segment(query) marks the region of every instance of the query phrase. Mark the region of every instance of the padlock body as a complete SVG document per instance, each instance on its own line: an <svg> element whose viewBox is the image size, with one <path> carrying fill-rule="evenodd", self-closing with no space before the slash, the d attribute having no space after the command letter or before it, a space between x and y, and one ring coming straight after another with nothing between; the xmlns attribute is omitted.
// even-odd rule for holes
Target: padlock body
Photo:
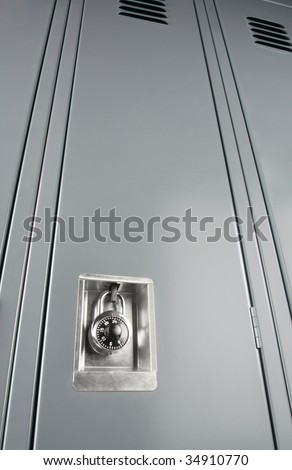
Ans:
<svg viewBox="0 0 292 470"><path fill-rule="evenodd" d="M115 310L108 310L103 312L96 317L89 329L88 336L89 342L94 351L100 354L105 355L115 354L120 350L127 345L131 338L132 334L132 326L128 319L121 313Z"/></svg>

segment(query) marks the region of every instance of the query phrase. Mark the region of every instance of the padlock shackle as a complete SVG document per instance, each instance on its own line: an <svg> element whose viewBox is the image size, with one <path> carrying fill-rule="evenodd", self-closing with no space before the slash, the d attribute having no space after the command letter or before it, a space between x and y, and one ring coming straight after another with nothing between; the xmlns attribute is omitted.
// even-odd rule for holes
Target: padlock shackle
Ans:
<svg viewBox="0 0 292 470"><path fill-rule="evenodd" d="M99 297L97 305L97 315L100 315L102 312L103 314L104 309L103 304L104 306L104 301L106 297L111 295L111 294L110 290L107 290L103 292ZM112 301L108 302L113 304L111 305L115 305L115 308L112 309L115 310L121 314L124 315L125 309L125 301L123 296L118 292L117 295L121 302L121 307L122 311L117 310L116 306L117 302L110 302Z"/></svg>

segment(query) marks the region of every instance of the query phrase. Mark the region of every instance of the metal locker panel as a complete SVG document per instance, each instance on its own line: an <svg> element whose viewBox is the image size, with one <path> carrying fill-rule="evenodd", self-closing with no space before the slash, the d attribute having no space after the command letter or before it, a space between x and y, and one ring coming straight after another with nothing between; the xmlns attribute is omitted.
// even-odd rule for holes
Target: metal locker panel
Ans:
<svg viewBox="0 0 292 470"><path fill-rule="evenodd" d="M33 422L35 399L38 384L37 375L37 367L42 331L42 312L45 294L46 271L51 245L43 241L32 247L28 261L26 283L21 305L17 346L15 353L13 372L11 380L11 390L5 425L4 444L4 449L30 449L33 432ZM83 1L73 0L71 2L61 58L46 145L42 173L36 207L35 216L39 218L43 217L45 207L55 209L57 203L59 182L67 120L70 104L72 86L83 7Z"/></svg>
<svg viewBox="0 0 292 470"><path fill-rule="evenodd" d="M1 305L0 318L1 333L0 350L1 361L0 366L0 411L1 415L0 424L0 438L2 442L5 425L14 360L15 346L17 346L19 322L19 313L26 282L26 271L29 252L29 243L22 237L28 237L29 232L24 225L25 218L33 216L34 212L39 183L40 182L44 151L46 144L47 132L59 63L69 5L69 0L59 0L54 11L49 35L43 60L27 135L23 152L23 160L16 193L7 243L0 287L0 301ZM30 35L28 26L26 30Z"/></svg>
<svg viewBox="0 0 292 470"><path fill-rule="evenodd" d="M271 37L266 46L254 43L258 38L253 38L246 18L253 17L270 21L285 27L280 29L288 33L288 43L292 41L292 1L289 7L280 2L266 2L262 0L251 1L240 1L218 0L219 11L225 37L232 63L255 154L256 160L269 210L274 233L282 263L282 267L289 283L289 295L291 300L292 250L290 239L290 235L292 228L292 217L290 208L292 204L292 189L291 180L292 166L291 155L292 145L291 134L292 118L291 114L292 94L290 83L287 79L292 73L292 50L275 49ZM280 48L286 45L275 44ZM260 35L264 35L263 28Z"/></svg>
<svg viewBox="0 0 292 470"><path fill-rule="evenodd" d="M8 2L1 0L0 5L1 12L0 17L0 52L1 74L0 99L2 115L0 123L0 136L2 157L0 172L0 186L1 190L0 207L0 272L2 269L2 264L5 248L6 239L14 197L22 160L22 156L38 81L38 75L41 69L45 47L54 5L54 0L27 1L13 0Z"/></svg>
<svg viewBox="0 0 292 470"><path fill-rule="evenodd" d="M252 331L244 269L238 245L222 239L216 243L206 243L204 236L213 235L214 227L207 226L198 243L191 243L182 238L176 243L161 243L157 231L152 243L96 242L93 234L87 243L57 242L60 231L57 227L50 277L34 448L84 448L88 449L157 448L273 448L273 441L259 358ZM233 213L233 205L196 17L192 1L167 1L169 24L157 24L117 15L117 2L87 0L86 3L66 145L58 214L62 217L75 216L80 230L82 216L90 216L101 206L103 215L114 206L120 216L138 215L146 220L154 215L181 216L190 206L196 216L214 215L219 226ZM84 272L150 277L154 280L156 296L158 359L158 389L153 392L76 392L72 386L72 380L77 284L79 274Z"/></svg>
<svg viewBox="0 0 292 470"><path fill-rule="evenodd" d="M195 5L201 31L212 90L218 118L234 200L237 215L247 225L247 207L253 206L252 212L254 221L265 212L265 207L261 187L259 182L244 118L223 36L221 32L215 7L212 1L196 0ZM271 412L275 433L277 448L284 449L291 447L292 431L289 397L286 378L283 372L283 360L277 336L275 332L275 323L273 317L273 311L281 312L282 317L286 317L288 307L281 277L279 279L279 267L272 240L267 246L270 256L265 257L265 265L263 265L262 247L257 236L253 236L252 240L245 235L242 239L242 246L249 282L251 301L255 308L260 328L262 344L260 356L268 386ZM271 293L268 288L272 283L267 284L267 257L269 262L269 281L271 272L273 284L273 304L271 304ZM268 232L267 224L264 233Z"/></svg>
<svg viewBox="0 0 292 470"><path fill-rule="evenodd" d="M258 174L268 212L272 230L267 242L262 242L262 254L274 316L275 327L282 357L284 371L287 381L287 388L292 406L292 358L291 291L292 257L290 234L292 227L291 209L292 197L291 172L292 172L291 155L292 146L291 133L292 119L291 115L292 95L290 83L288 79L292 71L292 47L288 45L292 36L292 3L285 5L280 2L252 1L242 1L216 0L218 13L246 123L254 154L255 170ZM246 175L254 163L243 159ZM253 201L253 189L250 184L249 190ZM270 247L275 243L276 251ZM279 30L283 32L279 40ZM281 271L275 262L280 263ZM249 176L246 183L249 187ZM290 312L287 300L290 301ZM265 42L261 39L265 35ZM254 42L260 40L261 44Z"/></svg>

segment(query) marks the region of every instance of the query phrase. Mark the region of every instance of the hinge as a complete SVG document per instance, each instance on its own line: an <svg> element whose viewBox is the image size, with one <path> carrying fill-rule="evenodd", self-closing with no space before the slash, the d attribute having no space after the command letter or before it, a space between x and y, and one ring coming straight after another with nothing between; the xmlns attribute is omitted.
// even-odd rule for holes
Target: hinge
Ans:
<svg viewBox="0 0 292 470"><path fill-rule="evenodd" d="M253 329L254 333L255 341L257 349L261 349L262 347L262 342L261 338L260 331L257 314L256 309L254 306L249 308L250 311Z"/></svg>

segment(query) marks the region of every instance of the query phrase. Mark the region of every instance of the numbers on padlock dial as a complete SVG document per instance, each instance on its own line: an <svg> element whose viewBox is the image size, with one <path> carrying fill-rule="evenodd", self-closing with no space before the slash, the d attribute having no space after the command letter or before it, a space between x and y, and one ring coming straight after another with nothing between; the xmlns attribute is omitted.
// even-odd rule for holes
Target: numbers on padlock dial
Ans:
<svg viewBox="0 0 292 470"><path fill-rule="evenodd" d="M108 316L99 321L96 330L96 338L98 343L104 348L110 351L118 350L125 346L128 341L129 337L129 330L127 325L125 321L122 317L118 316Z"/></svg>

